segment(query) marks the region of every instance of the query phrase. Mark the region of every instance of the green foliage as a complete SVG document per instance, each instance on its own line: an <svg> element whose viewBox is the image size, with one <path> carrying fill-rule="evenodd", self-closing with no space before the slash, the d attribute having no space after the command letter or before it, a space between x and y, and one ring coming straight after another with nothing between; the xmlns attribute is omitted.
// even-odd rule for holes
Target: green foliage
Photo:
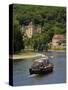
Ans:
<svg viewBox="0 0 68 90"><path fill-rule="evenodd" d="M24 45L22 31L21 33L20 26L17 20L15 20L13 26L14 35L13 36L13 46L14 44L13 48L14 52L13 53L19 52L21 49L24 49Z"/></svg>
<svg viewBox="0 0 68 90"><path fill-rule="evenodd" d="M24 5L14 4L13 7L13 13L14 27L14 31L15 35L14 36L15 39L14 44L15 42L14 46L15 44L14 48L15 46L15 51L19 50L25 47L24 46L24 45L27 46L31 46L34 50L38 50L39 51L44 49L47 50L48 48L48 43L51 42L52 38L54 34L65 34L66 32L66 8L64 7L45 6L31 5ZM32 23L37 26L38 25L40 25L42 29L41 34L37 33L38 34L34 34L32 38L25 37L23 41L22 35L21 32L20 28L21 30L21 25L24 25L25 26L29 24L30 22L34 22Z"/></svg>
<svg viewBox="0 0 68 90"><path fill-rule="evenodd" d="M61 40L57 42L60 46L61 44L64 45L65 45L66 41L67 40Z"/></svg>
<svg viewBox="0 0 68 90"><path fill-rule="evenodd" d="M18 20L20 24L24 24L25 25L32 21L34 24L39 24L43 26L44 24L44 27L47 27L54 26L57 22L59 26L60 25L59 27L63 26L63 29L65 32L64 27L65 29L66 17L66 8L64 7L59 7L45 6L40 6L36 5L38 6L34 5L21 5L15 4L13 10L13 16Z"/></svg>

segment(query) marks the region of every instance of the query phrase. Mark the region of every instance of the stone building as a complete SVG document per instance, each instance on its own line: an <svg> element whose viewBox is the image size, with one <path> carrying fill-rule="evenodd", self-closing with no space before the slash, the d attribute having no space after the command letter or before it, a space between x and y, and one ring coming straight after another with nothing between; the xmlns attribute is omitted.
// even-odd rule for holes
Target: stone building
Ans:
<svg viewBox="0 0 68 90"><path fill-rule="evenodd" d="M64 35L58 34L57 34L53 36L52 43L52 48L65 48L65 47L64 43L60 43L62 44L59 43L65 41L65 39Z"/></svg>
<svg viewBox="0 0 68 90"><path fill-rule="evenodd" d="M34 34L39 33L41 33L41 26L39 25L34 25L31 21L28 25L24 26L22 26L22 30L23 28L25 32L25 36L26 34L28 38L31 38Z"/></svg>

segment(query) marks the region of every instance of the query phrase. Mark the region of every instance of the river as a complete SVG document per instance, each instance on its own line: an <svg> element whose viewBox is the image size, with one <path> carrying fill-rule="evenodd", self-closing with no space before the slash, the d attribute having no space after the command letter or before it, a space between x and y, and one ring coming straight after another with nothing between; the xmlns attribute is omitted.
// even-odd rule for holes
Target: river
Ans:
<svg viewBox="0 0 68 90"><path fill-rule="evenodd" d="M35 75L30 75L29 72L29 68L30 68L32 63L34 59L24 60L14 60L13 65L13 85L16 86L31 85L37 85L50 84L54 84L65 83L66 81L66 52L61 52L63 51L58 52L54 51L50 51L46 53L42 53L48 56L51 63L52 62L54 65L54 71L52 73L45 75L37 75L33 74Z"/></svg>

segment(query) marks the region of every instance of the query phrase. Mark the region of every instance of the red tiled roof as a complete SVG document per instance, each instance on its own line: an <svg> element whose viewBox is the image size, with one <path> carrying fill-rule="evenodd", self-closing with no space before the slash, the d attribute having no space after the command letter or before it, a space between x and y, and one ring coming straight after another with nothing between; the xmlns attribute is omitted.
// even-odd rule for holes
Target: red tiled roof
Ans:
<svg viewBox="0 0 68 90"><path fill-rule="evenodd" d="M64 39L64 35L55 35L54 34L53 39L61 39L59 40Z"/></svg>

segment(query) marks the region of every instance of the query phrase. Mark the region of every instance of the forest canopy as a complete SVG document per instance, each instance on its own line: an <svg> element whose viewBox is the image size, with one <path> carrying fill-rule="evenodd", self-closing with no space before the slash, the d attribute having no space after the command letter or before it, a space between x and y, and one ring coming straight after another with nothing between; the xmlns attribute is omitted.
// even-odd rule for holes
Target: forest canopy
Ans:
<svg viewBox="0 0 68 90"><path fill-rule="evenodd" d="M31 41L33 45L32 45L34 48L35 50L35 47L38 48L36 47L38 42L39 44L42 45L40 44L41 43L43 43L47 45L47 43L49 43L51 41L54 34L64 34L65 36L66 30L66 7L49 6L45 6L33 5L28 5L14 4L13 7L13 23L14 21L13 25L14 23L17 24L17 23L16 23L14 22L18 22L18 24L19 25L15 25L15 26L20 27L23 25L25 26L29 24L31 22L33 22L34 25L38 25L38 24L40 25L42 29L42 33L41 35L37 34L38 35L33 36ZM38 37L40 38L41 36L41 39L43 42L40 41L41 42L39 43L39 38L38 40L37 36ZM34 44L33 42L32 40L34 40ZM23 38L22 40L24 41ZM30 40L25 40L28 41Z"/></svg>
<svg viewBox="0 0 68 90"><path fill-rule="evenodd" d="M62 27L60 28L65 28L66 18L66 8L64 7L48 6L40 6L36 5L38 6L34 5L21 5L15 4L13 7L13 17L18 20L20 25L24 24L25 25L32 21L34 24L39 24L43 26L47 25L46 24L46 23L50 24L54 26L54 25L57 26Z"/></svg>

